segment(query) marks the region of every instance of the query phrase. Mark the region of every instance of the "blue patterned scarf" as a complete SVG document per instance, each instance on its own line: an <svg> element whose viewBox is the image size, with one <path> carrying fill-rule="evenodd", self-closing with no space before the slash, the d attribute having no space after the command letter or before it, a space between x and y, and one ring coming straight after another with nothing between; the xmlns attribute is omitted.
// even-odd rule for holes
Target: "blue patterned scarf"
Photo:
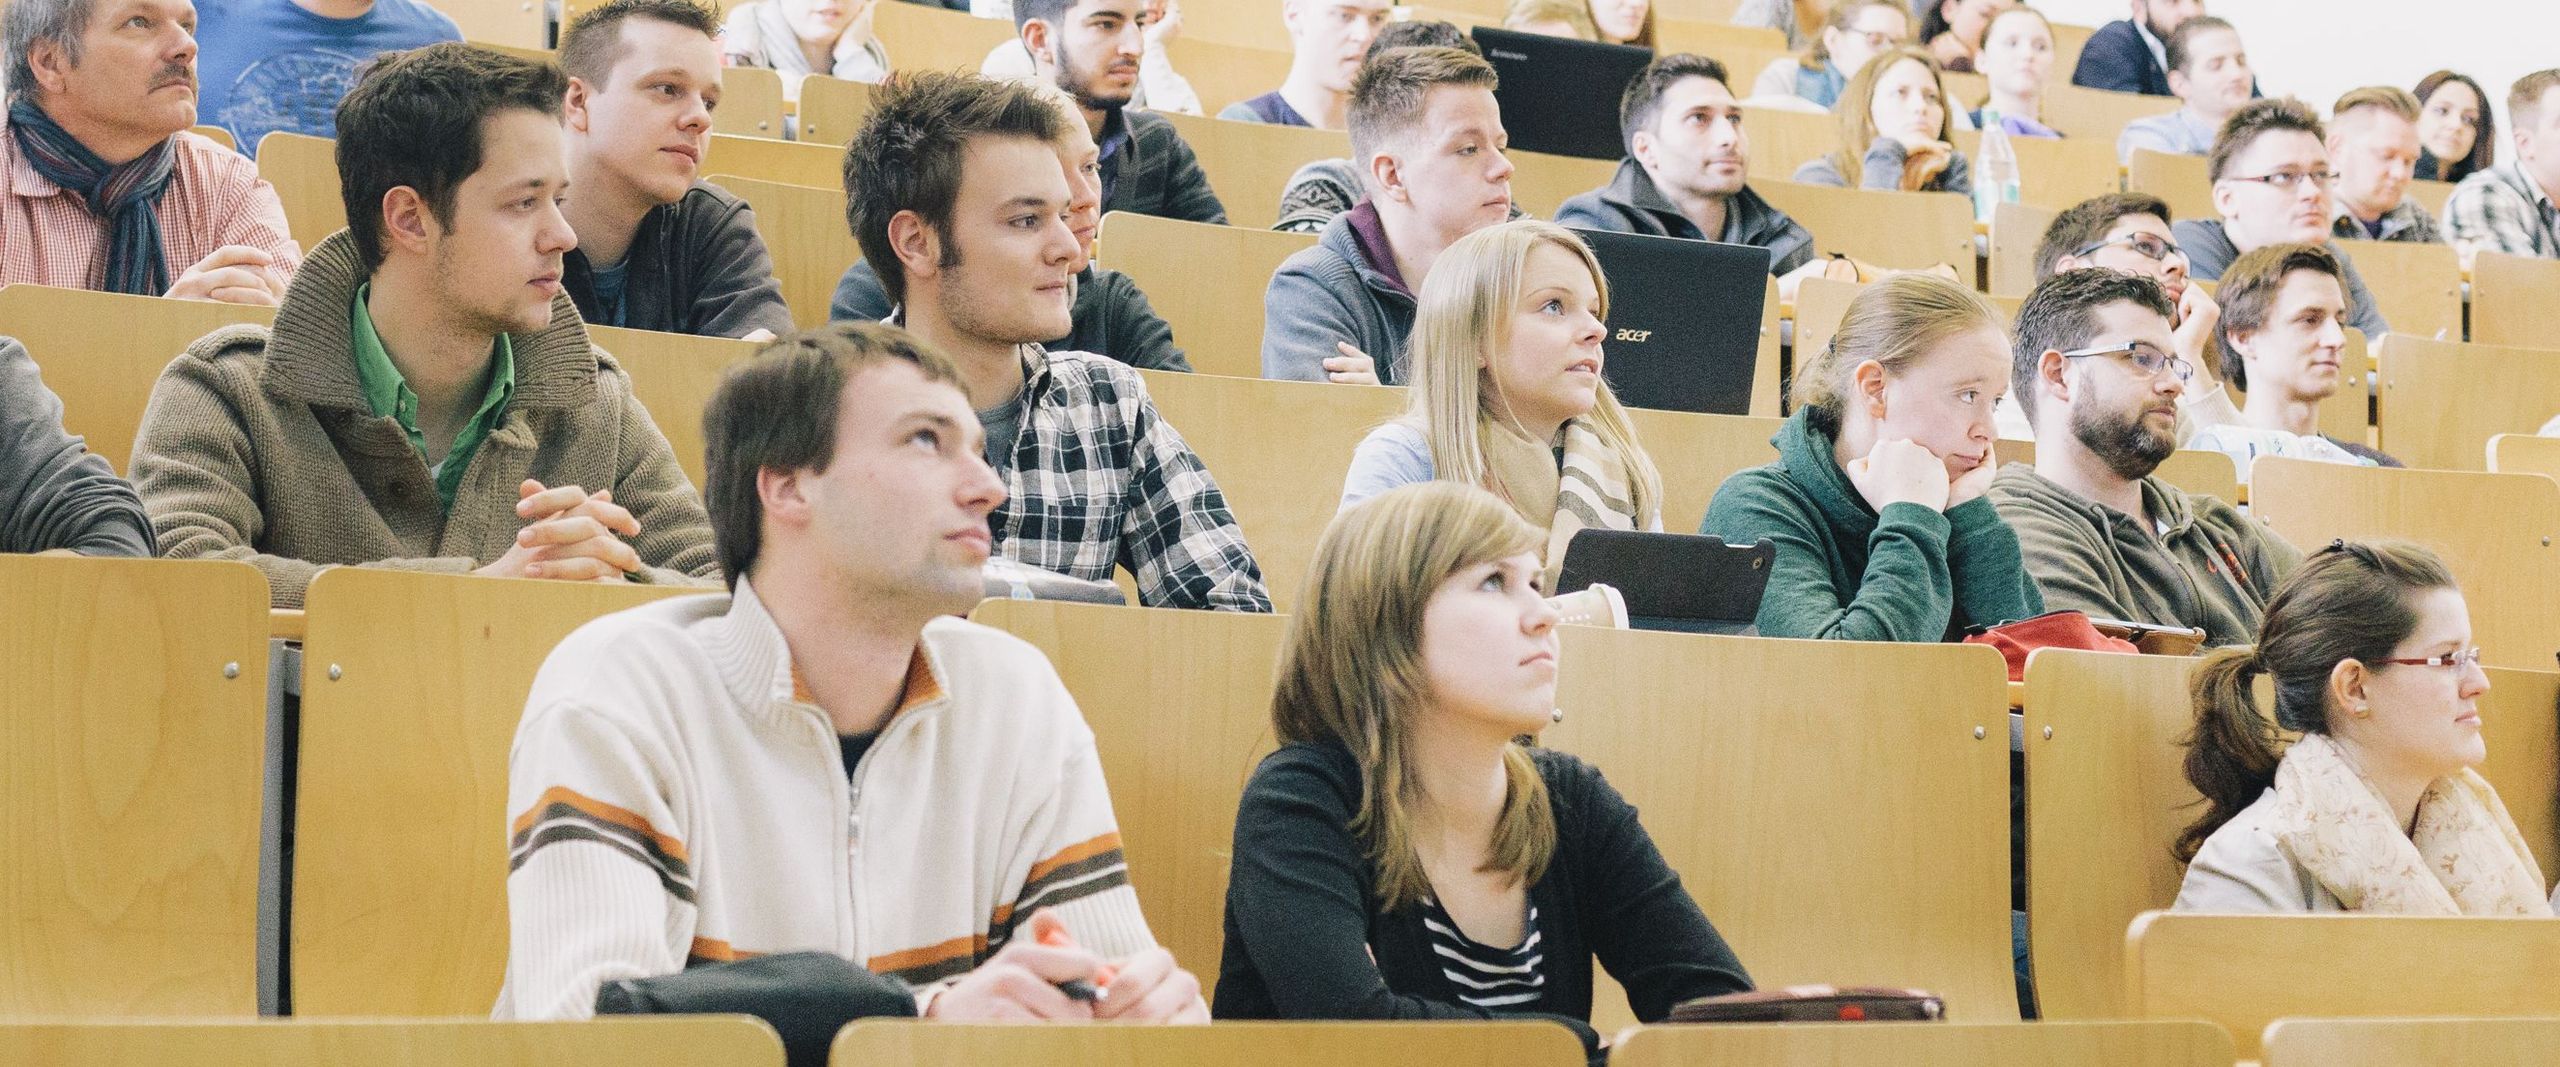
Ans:
<svg viewBox="0 0 2560 1067"><path fill-rule="evenodd" d="M157 296L167 292L171 281L165 260L156 208L172 177L176 157L174 137L163 141L128 163L111 166L44 114L28 95L20 94L8 109L9 127L18 148L40 176L81 196L90 212L106 223L108 231L105 289L112 292Z"/></svg>

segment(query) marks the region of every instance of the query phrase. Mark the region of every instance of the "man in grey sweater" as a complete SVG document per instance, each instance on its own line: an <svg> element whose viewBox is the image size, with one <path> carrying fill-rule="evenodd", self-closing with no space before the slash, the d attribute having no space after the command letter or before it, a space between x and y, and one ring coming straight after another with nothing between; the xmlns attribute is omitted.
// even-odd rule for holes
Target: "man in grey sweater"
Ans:
<svg viewBox="0 0 2560 1067"><path fill-rule="evenodd" d="M1379 53L1364 66L1353 88L1349 117L1354 166L1360 173L1367 199L1326 225L1316 246L1292 255L1275 274L1267 291L1262 363L1265 378L1367 384L1400 384L1402 353L1415 315L1415 300L1436 257L1460 237L1509 218L1511 165L1503 154L1506 137L1493 93L1496 73L1483 59L1454 48L1416 46Z"/></svg>
<svg viewBox="0 0 2560 1067"><path fill-rule="evenodd" d="M103 458L87 450L82 439L64 431L62 402L45 385L26 348L14 339L0 336L0 554L63 551L96 556L150 557L155 554L152 533L136 492Z"/></svg>
<svg viewBox="0 0 2560 1067"><path fill-rule="evenodd" d="M2303 560L2300 551L2226 501L2181 491L2152 474L2177 447L2177 403L2194 368L2178 355L2169 322L2174 307L2153 279L2096 268L2059 273L2035 287L2022 308L2014 335L2013 388L2036 430L2036 462L2004 466L1991 484L1989 499L2017 534L2025 564L2049 610L2080 610L2094 617L2200 629L2212 646L2251 642L2277 585Z"/></svg>

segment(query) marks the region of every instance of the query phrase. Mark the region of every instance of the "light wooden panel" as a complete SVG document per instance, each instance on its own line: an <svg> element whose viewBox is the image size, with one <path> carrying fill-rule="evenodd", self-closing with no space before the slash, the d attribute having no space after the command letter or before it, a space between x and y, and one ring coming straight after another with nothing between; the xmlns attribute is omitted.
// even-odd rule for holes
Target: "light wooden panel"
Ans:
<svg viewBox="0 0 2560 1067"><path fill-rule="evenodd" d="M1997 206L1991 225L1988 281L1990 294L2024 298L2036 283L2036 255L2044 235L2059 214L2055 211L2025 203L2014 203Z"/></svg>
<svg viewBox="0 0 2560 1067"><path fill-rule="evenodd" d="M2198 813L2199 796L2183 775L2181 738L2195 722L2186 686L2196 660L2054 649L2036 652L2028 664L2024 705L2028 913L2038 1007L2046 1019L2120 1019L2126 1010L2121 988L2125 926L2134 916L2174 902L2184 871L2169 850L2177 835Z"/></svg>
<svg viewBox="0 0 2560 1067"><path fill-rule="evenodd" d="M291 235L307 253L327 236L347 227L347 219L334 152L334 140L278 131L260 138L257 163L259 175L275 187L286 213Z"/></svg>
<svg viewBox="0 0 2560 1067"><path fill-rule="evenodd" d="M2431 1019L2282 1019L2270 1025L2263 1036L2265 1067L2537 1067L2551 1062L2554 1048L2560 1048L2560 1017L2504 1019L2468 1017Z"/></svg>
<svg viewBox="0 0 2560 1067"><path fill-rule="evenodd" d="M2244 503L2234 461L2226 453L2196 449L2178 449L2153 472L2164 481L2190 494L2214 496L2227 502ZM1995 443L1995 456L2002 465L2014 462L2032 465L2035 461L2035 442L2003 438Z"/></svg>
<svg viewBox="0 0 2560 1067"><path fill-rule="evenodd" d="M869 115L875 90L870 84L814 74L802 82L799 99L798 139L809 144L839 147L849 144ZM840 178L825 183L830 186L840 185Z"/></svg>
<svg viewBox="0 0 2560 1067"><path fill-rule="evenodd" d="M1149 392L1165 422L1183 436L1219 485L1259 566L1276 609L1287 612L1296 601L1318 539L1337 509L1353 452L1368 432L1404 411L1408 399L1402 388L1280 381L1142 370Z"/></svg>
<svg viewBox="0 0 2560 1067"><path fill-rule="evenodd" d="M589 326L590 341L614 356L631 378L633 392L668 441L691 484L699 491L705 484L704 413L708 401L728 366L752 356L762 345L733 339L597 326Z"/></svg>
<svg viewBox="0 0 2560 1067"><path fill-rule="evenodd" d="M1838 148L1840 134L1835 119L1829 113L1749 106L1742 107L1748 140L1747 171L1756 189L1764 183L1790 181L1797 168ZM1748 91L1748 79L1757 78L1758 70L1728 72Z"/></svg>
<svg viewBox="0 0 2560 1067"><path fill-rule="evenodd" d="M897 71L952 70L976 73L987 55L998 45L1016 37L1011 19L984 19L934 6L889 0L874 4L874 28Z"/></svg>
<svg viewBox="0 0 2560 1067"><path fill-rule="evenodd" d="M2410 466L2457 470L2482 470L2486 442L2498 434L2531 434L2560 412L2560 350L2464 344L2393 334L2383 344L2379 365L2382 448Z"/></svg>
<svg viewBox="0 0 2560 1067"><path fill-rule="evenodd" d="M1316 243L1313 235L1198 223L1124 212L1105 215L1098 238L1102 264L1131 276L1157 314L1168 323L1196 372L1255 378L1261 375L1260 350L1264 327L1264 297L1272 276L1289 256Z"/></svg>
<svg viewBox="0 0 2560 1067"><path fill-rule="evenodd" d="M2550 347L2560 343L2560 301L2553 298L2560 293L2560 260L2516 256L2484 251L2476 257L2474 266L2471 339L2479 344Z"/></svg>
<svg viewBox="0 0 2560 1067"><path fill-rule="evenodd" d="M1845 318L1846 311L1861 288L1858 283L1832 280L1818 277L1802 280L1794 304L1793 367L1799 371L1826 349Z"/></svg>
<svg viewBox="0 0 2560 1067"><path fill-rule="evenodd" d="M2490 472L2540 474L2560 481L2560 438L2544 437L2532 434L2499 434L2490 439L2488 447L2488 468Z"/></svg>
<svg viewBox="0 0 2560 1067"><path fill-rule="evenodd" d="M2062 1063L2085 1067L2228 1067L2233 1062L2231 1038L2215 1027L2203 1022L2112 1022L2108 1023L1960 1024L1939 1023L1805 1024L1647 1027L1638 1031L1609 1055L1610 1067L1840 1067L1851 1064L1892 1064L1898 1067L2045 1067Z"/></svg>
<svg viewBox="0 0 2560 1067"><path fill-rule="evenodd" d="M2166 202L2177 219L2210 220L2219 217L2213 203L2207 157L2165 153L2136 148L2126 166L2127 189L2156 196Z"/></svg>
<svg viewBox="0 0 2560 1067"><path fill-rule="evenodd" d="M2489 758L2477 769L2496 789L2540 865L2545 885L2560 877L2560 674L2549 670L2547 661L2541 670L2489 669L2492 690L2480 699L2483 736Z"/></svg>
<svg viewBox="0 0 2560 1067"><path fill-rule="evenodd" d="M1557 702L1566 714L1541 742L1591 761L1642 812L1649 833L1758 985L1767 988L1811 982L1922 987L1938 992L1959 1022L2017 1019L2010 936L2006 665L1986 646L1867 643L1708 636L1567 627ZM1622 993L1602 982L1595 992L1595 1025L1606 1034L1628 1019Z"/></svg>
<svg viewBox="0 0 2560 1067"><path fill-rule="evenodd" d="M193 342L215 329L238 323L272 324L275 309L206 301L184 300L22 285L0 288L0 330L21 341L40 368L45 384L63 400L65 427L86 439L89 450L108 459L120 471L127 471L143 414L160 373Z"/></svg>
<svg viewBox="0 0 2560 1067"><path fill-rule="evenodd" d="M1614 177L1618 160L1597 160L1512 149L1506 153L1516 170L1510 179L1514 204L1536 218L1552 219L1565 200L1607 186Z"/></svg>
<svg viewBox="0 0 2560 1067"><path fill-rule="evenodd" d="M2062 83L2047 85L2042 105L2045 124L2072 138L2092 138L2112 146L2125 125L2135 119L2168 113L2182 106L2178 99L2092 89L2066 84L2071 72L2058 62L2055 66Z"/></svg>
<svg viewBox="0 0 2560 1067"><path fill-rule="evenodd" d="M547 12L541 0L440 0L434 7L453 19L467 41L539 50L551 47Z"/></svg>
<svg viewBox="0 0 2560 1067"><path fill-rule="evenodd" d="M1750 415L1775 418L1785 415L1784 391L1786 369L1782 352L1783 332L1781 324L1782 304L1778 285L1773 277L1764 289L1761 320L1755 363L1755 374L1749 409Z"/></svg>
<svg viewBox="0 0 2560 1067"><path fill-rule="evenodd" d="M1842 253L1881 267L1913 269L1953 264L1970 285L1975 258L1972 208L1969 198L1958 194L1841 189L1774 181L1753 183L1754 190L1815 234L1816 249L1821 254Z"/></svg>
<svg viewBox="0 0 2560 1067"><path fill-rule="evenodd" d="M290 953L294 1012L302 1016L485 1016L497 999L508 947L506 802L509 749L535 673L554 645L578 626L605 614L672 595L713 592L702 588L512 580L333 567L313 581L308 592Z"/></svg>
<svg viewBox="0 0 2560 1067"><path fill-rule="evenodd" d="M1656 33L1657 51L1665 54L1684 52L1720 57L1724 51L1735 49L1787 51L1787 42L1783 32L1768 27L1735 25L1728 19L1691 19L1670 17L1665 13L1657 12Z"/></svg>
<svg viewBox="0 0 2560 1067"><path fill-rule="evenodd" d="M784 92L780 75L771 69L746 67L728 67L721 70L721 104L713 114L715 132L747 136L778 138L784 135Z"/></svg>
<svg viewBox="0 0 2560 1067"><path fill-rule="evenodd" d="M2018 157L2021 178L2020 201L2056 213L2091 198L2122 190L2122 169L2111 144L2089 139L2070 138L2056 139L2013 137L2010 141ZM1977 131L1956 131L1953 142L1979 169L1981 134Z"/></svg>
<svg viewBox="0 0 2560 1067"><path fill-rule="evenodd" d="M2054 22L2050 24L2054 40L2054 61L2048 72L2047 79L2048 85L2069 85L2088 40L2097 32L2095 27Z"/></svg>
<svg viewBox="0 0 2560 1067"><path fill-rule="evenodd" d="M2560 924L2545 918L2425 918L2361 915L2220 915L2149 913L2137 919L2128 932L2128 983L2136 1015L2146 1018L2202 1018L2220 1025L2233 1036L2239 1057L2253 1060L2260 1053L2260 1036L2271 1021L2291 1017L2560 1016L2560 988L2548 980L2560 965Z"/></svg>
<svg viewBox="0 0 2560 1067"><path fill-rule="evenodd" d="M649 1016L575 1022L501 1023L482 1020L388 1021L277 1021L226 1023L0 1023L0 1061L62 1067L147 1067L180 1063L206 1067L442 1067L464 1063L482 1067L681 1067L715 1063L728 1067L780 1067L785 1062L781 1042L768 1024L742 1016Z"/></svg>
<svg viewBox="0 0 2560 1067"><path fill-rule="evenodd" d="M0 1016L253 1016L257 1010L255 957L262 769L267 681L267 587L258 571L243 563L0 556L0 736L0 961ZM0 1063L49 1063L8 1054L0 1039Z"/></svg>
<svg viewBox="0 0 2560 1067"><path fill-rule="evenodd" d="M706 179L745 200L757 214L757 228L772 255L775 276L798 327L807 328L826 323L832 296L844 271L861 259L861 253L847 225L845 194L832 188L812 188L729 175L713 175Z"/></svg>
<svg viewBox="0 0 2560 1067"><path fill-rule="evenodd" d="M1660 471L1664 489L1662 517L1666 532L1693 533L1700 529L1707 505L1722 482L1741 470L1775 462L1778 454L1771 443L1784 421L1773 416L1737 416L1629 408L1628 412L1641 443Z"/></svg>
<svg viewBox="0 0 2560 1067"><path fill-rule="evenodd" d="M2462 274L2457 254L2451 245L2421 242L2346 240L2336 246L2349 257L2395 333L2448 341L2461 339L2463 332Z"/></svg>
<svg viewBox="0 0 2560 1067"><path fill-rule="evenodd" d="M2427 545L2443 557L2463 586L2476 639L2491 665L2547 669L2560 647L2560 551L2552 542L2560 533L2560 483L2534 475L2367 468L2297 459L2260 458L2253 469L2250 502L2253 512L2296 546L2309 551L2338 538L2400 538Z"/></svg>
<svg viewBox="0 0 2560 1067"><path fill-rule="evenodd" d="M1256 764L1275 747L1269 708L1286 622L1279 616L987 599L972 613L975 620L1020 636L1049 656L1093 731L1123 838L1131 880L1156 939L1213 990L1223 942L1222 925L1235 817L1244 786ZM862 1063L987 1063L977 1057L867 1057ZM1223 1056L1186 1062L1223 1063Z"/></svg>
<svg viewBox="0 0 2560 1067"><path fill-rule="evenodd" d="M700 172L707 175L729 175L820 190L842 190L842 147L806 141L798 142L717 134L711 138Z"/></svg>
<svg viewBox="0 0 2560 1067"><path fill-rule="evenodd" d="M2458 183L2430 180L2412 180L2406 187L2406 196L2419 202L2439 223L2443 222L2450 196Z"/></svg>
<svg viewBox="0 0 2560 1067"><path fill-rule="evenodd" d="M1226 106L1276 90L1287 77L1294 56L1284 33L1271 33L1261 41L1221 42L1187 35L1176 39L1166 49L1173 66L1191 83L1205 113L1213 116ZM1183 10L1186 23L1191 16L1191 7Z"/></svg>
<svg viewBox="0 0 2560 1067"><path fill-rule="evenodd" d="M1170 113L1161 113L1192 148L1234 226L1266 229L1277 220L1280 199L1291 175L1303 164L1325 159L1348 159L1351 155L1347 132L1229 121Z"/></svg>
<svg viewBox="0 0 2560 1067"><path fill-rule="evenodd" d="M1329 1023L1226 1022L1202 1027L973 1025L896 1020L865 1020L839 1034L832 1059L834 1067L872 1067L889 1064L970 1064L982 1067L1186 1067L1209 1064L1225 1067L1400 1067L1412 1064L1516 1064L1522 1067L1578 1067L1585 1062L1578 1039L1562 1027L1543 1022Z"/></svg>

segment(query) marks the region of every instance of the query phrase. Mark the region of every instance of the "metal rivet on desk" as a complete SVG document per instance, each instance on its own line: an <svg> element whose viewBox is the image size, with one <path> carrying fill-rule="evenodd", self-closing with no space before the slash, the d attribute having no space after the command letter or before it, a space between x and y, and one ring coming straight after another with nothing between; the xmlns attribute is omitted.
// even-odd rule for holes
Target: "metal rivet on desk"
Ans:
<svg viewBox="0 0 2560 1067"><path fill-rule="evenodd" d="M2542 547L2550 547L2552 543L2550 536L2544 536L2541 540Z"/></svg>
<svg viewBox="0 0 2560 1067"><path fill-rule="evenodd" d="M223 671L223 677L227 679L236 679L240 673L240 665L236 660L225 664Z"/></svg>
<svg viewBox="0 0 2560 1067"><path fill-rule="evenodd" d="M1978 740L1985 739L1987 735L1987 731L1985 727L1978 725L1973 730L1973 737Z"/></svg>
<svg viewBox="0 0 2560 1067"><path fill-rule="evenodd" d="M2048 725L2042 728L2042 738L2048 740L2052 739L2054 732L2052 726Z"/></svg>
<svg viewBox="0 0 2560 1067"><path fill-rule="evenodd" d="M327 676L329 680L334 681L341 679L343 673L341 665L332 664L328 669Z"/></svg>

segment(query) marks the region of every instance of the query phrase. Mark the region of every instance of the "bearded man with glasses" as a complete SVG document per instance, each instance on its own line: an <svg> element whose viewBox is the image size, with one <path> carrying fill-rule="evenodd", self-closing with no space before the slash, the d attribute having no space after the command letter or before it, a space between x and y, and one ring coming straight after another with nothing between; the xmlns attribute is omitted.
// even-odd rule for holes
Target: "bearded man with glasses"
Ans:
<svg viewBox="0 0 2560 1067"><path fill-rule="evenodd" d="M2197 280L2217 281L2241 254L2276 244L2320 244L2341 263L2349 306L2348 324L2375 340L2390 328L2347 254L2330 239L2333 214L2332 190L2338 180L2328 157L2323 124L2303 102L2289 98L2253 101L2233 114L2221 129L2207 163L2217 220L2187 220L2173 225L2172 234L2189 259L2189 274Z"/></svg>
<svg viewBox="0 0 2560 1067"><path fill-rule="evenodd" d="M2078 609L2093 617L2201 629L2209 646L2251 642L2275 587L2303 560L2299 551L2227 501L2180 491L2153 473L2178 447L2179 404L2197 367L2176 351L2170 321L2175 308L2163 288L2149 277L2103 269L2074 269L2039 283L2022 306L2014 334L2012 396L2018 397L2035 430L2036 462L2003 467L1987 494L2019 539L2026 567L2050 610Z"/></svg>
<svg viewBox="0 0 2560 1067"><path fill-rule="evenodd" d="M2186 253L2171 236L2171 209L2164 200L2144 192L2108 193L2082 202L2060 213L2043 234L2034 261L2037 282L2077 269L2100 268L2156 281L2172 304L2173 352L2193 368L2194 375L2179 402L2182 411L2199 402L2222 398L2214 341L2223 311L2204 286L2189 284ZM1997 418L2003 439L2033 440L2034 431L2014 394L2004 397ZM2184 417L2180 421L2180 442L2201 425Z"/></svg>

